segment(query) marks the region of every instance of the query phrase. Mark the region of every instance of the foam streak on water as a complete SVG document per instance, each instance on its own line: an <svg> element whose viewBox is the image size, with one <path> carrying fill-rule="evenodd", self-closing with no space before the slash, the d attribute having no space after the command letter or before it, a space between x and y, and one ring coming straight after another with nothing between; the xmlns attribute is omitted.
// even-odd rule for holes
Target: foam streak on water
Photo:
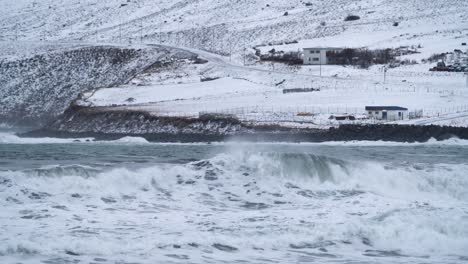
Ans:
<svg viewBox="0 0 468 264"><path fill-rule="evenodd" d="M334 146L254 145L234 148L225 146L162 146L83 144L76 146L68 143L61 145L38 145L38 150L26 145L0 144L0 151L4 151L0 182L0 259L2 263L274 263L326 262L331 263L462 263L468 260L468 163L465 159L468 149L464 146L439 145L430 147L390 146ZM47 158L42 162L35 150ZM60 157L49 153L60 152Z"/></svg>

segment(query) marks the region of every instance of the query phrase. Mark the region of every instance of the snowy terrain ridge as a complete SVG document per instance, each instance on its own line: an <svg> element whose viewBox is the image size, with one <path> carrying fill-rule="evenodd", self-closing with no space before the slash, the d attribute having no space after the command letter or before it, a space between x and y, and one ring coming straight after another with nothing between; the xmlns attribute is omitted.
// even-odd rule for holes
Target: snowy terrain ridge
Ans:
<svg viewBox="0 0 468 264"><path fill-rule="evenodd" d="M157 59L169 59L177 53L170 49L152 48L131 48L112 46L72 45L56 46L52 52L45 47L40 45L33 49L33 54L24 52L20 47L16 47L15 57L0 57L0 120L7 121L19 124L26 123L34 125L44 124L63 112L80 93L98 88L118 85L124 83L138 73L154 63ZM5 47L5 51L14 47ZM186 57L190 57L189 53L184 53Z"/></svg>

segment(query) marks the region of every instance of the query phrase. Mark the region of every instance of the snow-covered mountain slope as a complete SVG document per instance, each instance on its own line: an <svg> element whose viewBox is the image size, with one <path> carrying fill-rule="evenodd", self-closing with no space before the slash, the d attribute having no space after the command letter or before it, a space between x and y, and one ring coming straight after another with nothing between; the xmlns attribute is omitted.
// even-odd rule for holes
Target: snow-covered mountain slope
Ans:
<svg viewBox="0 0 468 264"><path fill-rule="evenodd" d="M261 0L257 1L235 0L127 0L59 0L19 0L15 1L3 0L0 12L0 39L43 40L77 40L104 42L134 42L160 43L203 49L225 53L236 52L241 53L244 46L249 47L263 44L289 42L295 40L303 40L304 45L319 45L332 43L341 46L371 46L391 44L392 46L410 42L416 45L427 40L459 40L468 37L468 0L440 0L436 1L416 0L289 0ZM354 21L344 21L348 15L357 15L361 19Z"/></svg>
<svg viewBox="0 0 468 264"><path fill-rule="evenodd" d="M169 60L176 57L183 58L190 58L193 54L178 50L159 47L152 47L130 48L119 46L71 45L62 44L34 45L30 43L23 43L25 47L18 42L13 45L1 44L2 52L0 58L0 122L34 125L44 124L63 112L80 93L100 88L123 84L148 67L160 60Z"/></svg>
<svg viewBox="0 0 468 264"><path fill-rule="evenodd" d="M467 95L465 88L465 79L461 73L438 73L428 72L429 65L411 65L389 70L384 84L382 70L377 65L365 70L337 66L296 68L282 65L256 64L249 67L239 66L243 58L247 57L247 63L255 63L253 53L252 47L259 47L265 51L270 49L293 50L314 46L389 48L404 45L416 45L420 53L401 57L419 62L435 53L452 51L468 40L468 0L438 1L412 0L309 0L262 0L256 1L232 0L123 0L42 0L18 0L13 3L7 0L0 0L5 2L0 12L0 40L17 40L30 45L25 50L40 50L44 53L54 53L51 42L72 43L56 45L60 50L68 45L74 46L111 43L128 44L133 47L143 44L161 43L168 47L179 46L205 57L210 62L204 65L172 64L165 68L140 74L126 85L119 85L111 90L102 89L95 93L93 88L113 86L111 82L99 86L73 82L79 90L73 88L69 98L92 89L79 104L86 106L118 106L126 109L168 113L178 112L185 116L205 111L229 110L235 108L276 108L275 113L289 108L310 110L321 109L337 108L334 112L347 113L350 106L362 110L365 105L391 104L404 106L413 110L428 109L437 114L440 108L451 107L466 109ZM17 94L10 91L22 91L20 75L10 86L7 96L3 94L6 88L0 86L0 95L8 99L8 111L14 108L9 105L12 101L21 103L48 97L49 92L41 91L42 96ZM283 88L319 88L319 93L283 95ZM19 60L16 50L4 49L5 60ZM222 78L209 84L200 81L207 78ZM348 15L360 16L358 20L345 21ZM57 113L63 111L66 104L59 104ZM38 40L43 43L39 49L33 43ZM27 113L34 113L37 108L27 108ZM52 103L46 105L45 109L55 109ZM218 56L199 50L204 50L224 55ZM61 78L69 74L65 74L56 74ZM151 55L148 60L156 60ZM23 115L20 110L15 115Z"/></svg>

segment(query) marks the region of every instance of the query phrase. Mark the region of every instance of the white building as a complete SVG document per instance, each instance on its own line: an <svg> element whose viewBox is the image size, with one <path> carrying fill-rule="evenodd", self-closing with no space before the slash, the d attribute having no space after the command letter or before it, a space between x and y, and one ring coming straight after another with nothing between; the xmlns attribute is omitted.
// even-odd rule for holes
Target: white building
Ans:
<svg viewBox="0 0 468 264"><path fill-rule="evenodd" d="M327 53L327 52L332 51L339 51L343 50L341 48L323 47L315 47L313 48L304 48L303 64L306 65L323 65L328 64Z"/></svg>
<svg viewBox="0 0 468 264"><path fill-rule="evenodd" d="M386 120L390 121L403 120L408 118L408 109L406 108L401 107L397 106L366 106L366 108L365 108L369 118L371 118L379 120Z"/></svg>

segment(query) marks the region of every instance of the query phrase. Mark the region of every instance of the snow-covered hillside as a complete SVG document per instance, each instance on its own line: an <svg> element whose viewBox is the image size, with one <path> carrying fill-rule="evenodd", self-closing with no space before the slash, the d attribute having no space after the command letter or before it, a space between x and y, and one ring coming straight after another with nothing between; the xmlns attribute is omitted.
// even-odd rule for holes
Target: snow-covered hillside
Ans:
<svg viewBox="0 0 468 264"><path fill-rule="evenodd" d="M270 43L274 44L299 40L306 45L319 45L332 43L339 46L394 46L403 43L416 45L427 40L449 42L454 39L459 40L468 37L468 2L464 0L441 0L437 1L415 0L327 0L267 0L253 1L239 0L235 1L227 0L127 0L59 0L19 0L15 1L4 0L0 12L0 40L54 40L133 43L138 42L168 44L215 51L226 54L232 51L240 54L243 48ZM348 15L356 15L361 18L356 21L344 21Z"/></svg>
<svg viewBox="0 0 468 264"><path fill-rule="evenodd" d="M78 101L79 105L144 111L156 114L196 116L201 112L233 113L246 119L258 121L260 115L270 115L269 121L297 119L297 114L304 112L315 115L312 124L326 123L330 114L361 113L366 105L399 105L415 111L423 110L427 118L466 111L468 104L468 94L463 73L428 72L430 65L421 62L433 54L463 49L462 42L468 42L468 0L438 1L412 0L309 0L264 0L256 1L236 0L176 0L117 0L68 0L52 1L19 0L12 3L8 2L0 12L0 40L35 47L34 41L40 41L42 46L79 45L127 45L133 48L160 43L169 48L178 47L208 59L208 64L197 64L187 61L172 63L139 74L128 83L107 89L91 90ZM338 66L296 67L270 63L260 63L254 55L254 47L265 52L273 48L280 50L297 50L313 46L396 48L402 46L416 46L418 53L399 57L420 63L391 69L384 76L381 66L376 65L367 70ZM283 94L283 89L310 88L321 90L313 93ZM17 52L4 49L5 59L15 59ZM348 15L360 16L358 20L346 21ZM48 48L40 48L47 53Z"/></svg>
<svg viewBox="0 0 468 264"><path fill-rule="evenodd" d="M159 60L169 60L175 57L181 57L190 58L191 53L160 47L150 47L132 48L117 46L78 45L55 44L43 45L35 45L28 43L9 45L2 42L0 56L0 122L5 122L18 124L37 125L43 124L51 120L63 112L80 93L100 88L123 84L140 72Z"/></svg>

